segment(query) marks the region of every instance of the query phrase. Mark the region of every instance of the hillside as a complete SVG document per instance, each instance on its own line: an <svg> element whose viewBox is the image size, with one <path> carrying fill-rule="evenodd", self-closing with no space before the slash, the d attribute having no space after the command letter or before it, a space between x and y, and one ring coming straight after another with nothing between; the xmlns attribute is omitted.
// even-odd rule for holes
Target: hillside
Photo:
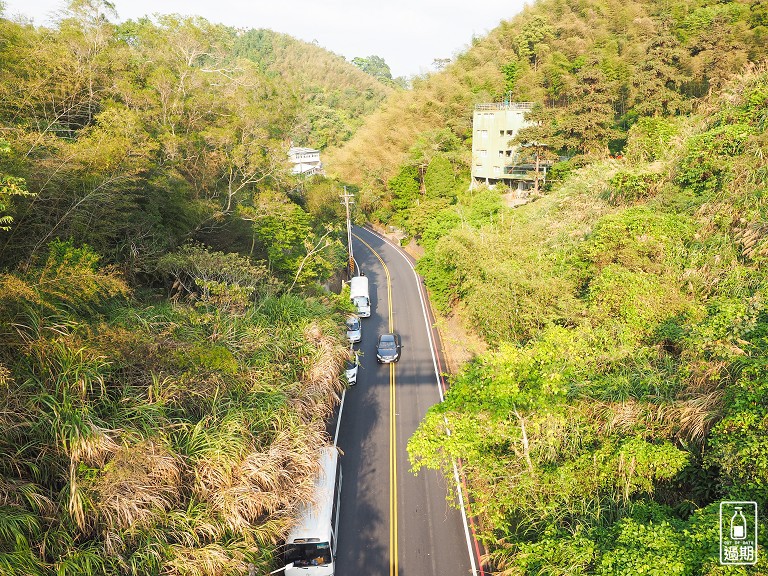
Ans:
<svg viewBox="0 0 768 576"><path fill-rule="evenodd" d="M484 339L489 349L457 370L444 402L431 408L408 446L413 467L441 470L450 480L454 462L460 461L492 574L705 575L767 573L764 556L754 569L727 568L719 564L719 504L727 500L758 502L762 546L766 545L768 398L766 363L766 161L768 117L767 12L762 2L569 2L543 0L478 41L443 72L418 81L411 92L393 95L346 145L329 153L328 170L360 186L359 205L371 221L400 226L424 251L418 265L436 308ZM501 190L468 189L473 104L505 100L537 102L536 127L526 137L571 160L554 164L545 192L517 209L508 208Z"/></svg>
<svg viewBox="0 0 768 576"><path fill-rule="evenodd" d="M408 446L414 468L431 467L452 476L451 462L460 458L494 574L699 575L765 573L768 568L764 555L754 572L733 571L718 565L718 513L720 501L757 501L762 514L768 502L768 399L766 290L768 286L765 189L768 184L768 66L752 67L702 103L700 113L687 118L639 120L630 130L623 160L598 160L570 173L546 195L518 209L504 208L498 191L467 193L430 223L425 256L418 265L441 309L464 316L495 348L464 366L452 380L445 402L432 408ZM767 545L765 516L761 516L761 546Z"/></svg>
<svg viewBox="0 0 768 576"><path fill-rule="evenodd" d="M687 114L698 99L721 87L728 77L740 71L747 62L758 62L768 55L768 20L764 3L748 0L720 3L695 0L673 4L651 1L584 0L576 3L559 0L544 0L526 7L521 14L493 30L488 36L474 41L472 46L443 71L415 82L411 92L397 94L378 112L372 116L349 143L328 155L328 169L343 180L359 184L373 195L367 205L388 205L394 193L387 184L404 166L428 163L435 154L449 152L439 134L446 128L461 142L462 157L452 160L457 178L468 170L472 111L475 103L500 101L511 94L512 101L532 101L544 104L550 124L558 127L558 141L572 153L606 156L621 147L632 124L641 116ZM579 119L591 115L591 123L583 125ZM599 110L599 117L588 111Z"/></svg>
<svg viewBox="0 0 768 576"><path fill-rule="evenodd" d="M287 35L262 29L247 31L237 38L233 52L238 57L247 58L257 63L269 76L290 86L294 97L301 103L297 124L292 134L295 145L324 149L329 146L338 146L350 138L366 117L376 109L393 90L341 57L313 44L298 40Z"/></svg>
<svg viewBox="0 0 768 576"><path fill-rule="evenodd" d="M266 573L275 568L279 542L286 534L300 505L311 497L319 447L329 444L326 423L344 386L339 376L349 351L341 326L350 304L319 287L346 261L335 223L340 209L335 192L293 176L287 158L288 145L298 132L313 140L301 119L306 109L295 87L235 53L237 31L196 18L168 16L111 24L108 3L76 3L55 29L39 28L4 20L0 3L0 572L3 576L86 575L181 575ZM359 75L337 99L338 113L357 118L368 109L355 101L357 89L370 90Z"/></svg>

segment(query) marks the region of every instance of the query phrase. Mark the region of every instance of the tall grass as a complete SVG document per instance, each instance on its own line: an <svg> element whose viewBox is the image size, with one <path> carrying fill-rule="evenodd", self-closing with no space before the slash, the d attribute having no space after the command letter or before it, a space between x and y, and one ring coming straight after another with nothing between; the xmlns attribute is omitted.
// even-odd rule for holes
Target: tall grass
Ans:
<svg viewBox="0 0 768 576"><path fill-rule="evenodd" d="M319 448L328 442L324 421L338 401L342 389L341 364L348 353L341 330L342 318L330 303L289 295L263 295L243 311L212 300L148 306L120 304L121 292L110 291L50 295L50 305L40 307L39 298L49 299L20 277L4 275L3 286L15 286L13 294L6 290L0 312L14 321L16 336L0 343L0 423L0 574L56 572L60 574L247 574L249 564L266 569L299 504L310 498ZM60 314L57 297L74 301L91 298L89 307L70 307ZM92 269L89 281L100 284L99 269Z"/></svg>

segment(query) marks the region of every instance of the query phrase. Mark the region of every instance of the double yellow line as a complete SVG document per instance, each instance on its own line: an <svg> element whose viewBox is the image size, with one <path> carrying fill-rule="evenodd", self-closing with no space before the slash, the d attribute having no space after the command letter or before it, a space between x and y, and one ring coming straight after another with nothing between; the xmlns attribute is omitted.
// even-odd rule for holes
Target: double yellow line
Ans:
<svg viewBox="0 0 768 576"><path fill-rule="evenodd" d="M390 463L389 486L390 530L389 534L390 576L398 576L398 524L397 491L396 428L395 363L390 363L390 394L389 459ZM355 238L365 245L380 262L385 272L387 284L388 318L389 331L394 333L394 325L392 301L392 287L391 278L388 268L381 257L370 245L354 233Z"/></svg>

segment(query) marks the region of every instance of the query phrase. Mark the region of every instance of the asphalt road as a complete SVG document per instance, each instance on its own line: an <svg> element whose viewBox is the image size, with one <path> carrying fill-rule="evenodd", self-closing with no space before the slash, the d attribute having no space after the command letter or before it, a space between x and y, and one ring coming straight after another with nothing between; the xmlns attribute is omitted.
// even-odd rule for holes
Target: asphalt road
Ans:
<svg viewBox="0 0 768 576"><path fill-rule="evenodd" d="M469 546L462 514L446 502L447 486L442 476L433 471L421 471L416 477L410 470L405 446L428 408L440 400L437 378L417 279L407 261L396 249L368 230L355 227L353 249L358 265L369 279L372 304L372 317L362 319L361 365L356 385L347 391L338 436L343 474L336 576L462 576L472 574ZM375 347L377 335L390 330L390 322L402 338L403 348L399 364L377 365Z"/></svg>

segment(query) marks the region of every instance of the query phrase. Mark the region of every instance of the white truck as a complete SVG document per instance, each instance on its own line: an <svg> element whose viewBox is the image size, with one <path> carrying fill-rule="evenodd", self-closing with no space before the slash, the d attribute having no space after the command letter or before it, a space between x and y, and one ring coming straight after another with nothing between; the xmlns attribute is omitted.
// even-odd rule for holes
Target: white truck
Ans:
<svg viewBox="0 0 768 576"><path fill-rule="evenodd" d="M350 279L350 298L352 302L356 307L360 317L370 317L371 311L368 278L365 276L356 276Z"/></svg>

